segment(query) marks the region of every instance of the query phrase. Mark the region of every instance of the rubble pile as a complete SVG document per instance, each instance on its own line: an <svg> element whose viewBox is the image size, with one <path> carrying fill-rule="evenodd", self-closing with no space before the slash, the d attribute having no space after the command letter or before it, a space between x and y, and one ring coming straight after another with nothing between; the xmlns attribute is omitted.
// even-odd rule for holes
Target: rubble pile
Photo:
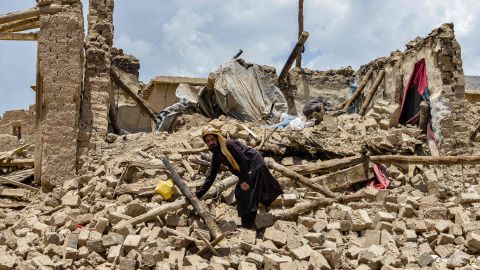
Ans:
<svg viewBox="0 0 480 270"><path fill-rule="evenodd" d="M388 167L392 184L389 190L379 190L363 185L338 188L342 193L361 196L359 200L343 202L326 198L319 193L296 183L294 179L273 171L276 178L282 183L285 193L272 204L273 209L268 212L261 208L255 224L265 232L236 228L240 221L235 210L234 187L217 185L231 178L229 171L220 172L214 188L214 197L204 201L222 231L230 233L210 250L202 239L211 239L209 231L191 206L175 207L183 197L178 190L168 201L155 192L155 184L170 177L160 160L161 155L167 156L180 176L194 189L202 184L209 164L209 155L200 136L202 126L210 125L222 130L223 134L254 147L272 130L222 116L213 120L195 115L183 115L184 124L174 133L157 132L122 135L108 134L106 142L97 144L97 150L91 150L79 177L68 180L49 193L32 193L16 200L29 201L19 211L8 208L3 198L0 216L4 222L0 226L0 269L135 269L383 269L431 267L435 269L480 267L480 262L476 255L480 249L480 223L476 220L480 191L474 180L478 178L478 170L466 166L461 177L445 167L413 165ZM385 129L375 118L368 116L363 119L355 115L326 115L319 125L299 131L275 130L259 149L289 169L314 164L318 158L308 156L332 154L324 159L355 156L364 151L380 150L384 153L412 153L429 148L424 145L421 132L415 127ZM160 215L155 215L133 224L127 222L160 208L171 209ZM322 173L304 174L314 180L322 177ZM309 146L309 150L298 148L301 144Z"/></svg>

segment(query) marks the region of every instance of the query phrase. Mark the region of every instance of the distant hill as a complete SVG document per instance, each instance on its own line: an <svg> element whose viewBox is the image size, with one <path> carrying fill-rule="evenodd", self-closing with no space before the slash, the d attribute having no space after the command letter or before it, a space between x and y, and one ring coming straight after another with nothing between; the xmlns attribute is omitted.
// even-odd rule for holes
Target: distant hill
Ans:
<svg viewBox="0 0 480 270"><path fill-rule="evenodd" d="M466 85L465 86L465 90L476 91L480 91L480 76L465 76L465 81Z"/></svg>

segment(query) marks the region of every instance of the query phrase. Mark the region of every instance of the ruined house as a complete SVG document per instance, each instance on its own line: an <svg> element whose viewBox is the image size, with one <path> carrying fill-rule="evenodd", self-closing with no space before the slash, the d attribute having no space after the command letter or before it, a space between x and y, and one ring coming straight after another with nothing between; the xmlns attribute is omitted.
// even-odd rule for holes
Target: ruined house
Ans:
<svg viewBox="0 0 480 270"><path fill-rule="evenodd" d="M82 2L78 0L39 0L34 8L0 16L0 40L37 41L38 50L36 104L27 111L9 111L0 118L0 182L16 185L35 194L0 187L0 195L28 200L28 203L0 201L0 217L5 221L0 227L0 269L111 269L119 265L120 269L168 269L181 266L187 269L343 269L415 268L435 265L440 269L480 264L476 256L480 250L480 224L476 219L480 200L477 134L473 130L478 118L478 99L467 91L462 65L461 48L455 38L453 24L444 24L423 38L418 38L407 44L406 50L373 60L356 71L349 67L337 70L319 71L300 68L286 69L289 84L283 89L292 98L297 112L312 97L323 96L337 108L314 126L303 130L267 129L267 122L244 123L224 115L212 120L200 114L184 115L182 127L175 133L152 132L156 113L176 102L175 92L180 83L198 87L212 87L211 79L157 76L145 87L138 81L140 65L138 59L114 47L114 0L90 0L86 35ZM207 124L271 157L265 161L285 188L285 194L271 205L275 208L271 213L260 213L256 226L266 231L259 240L254 231L236 230L234 185L238 180L227 172L221 172L222 182L207 194L208 212L224 233L216 239L208 226L194 212L177 190L169 202L155 192L156 184L171 177L159 157L168 157L178 175L187 180L189 189L201 185L208 169L209 158L200 135L200 127ZM424 130L411 125L398 125L400 99L415 62L425 58L429 86L431 123L436 139L434 147L425 138ZM365 82L362 94L373 98L363 105L365 114L348 113L344 108L349 99L348 89L354 81ZM283 87L273 67L261 66L266 83ZM467 80L467 90L478 89L478 85ZM20 183L32 174L34 178L32 185ZM390 180L385 180L382 169L388 171ZM32 142L35 148L31 156L28 147ZM377 179L384 186L378 190Z"/></svg>

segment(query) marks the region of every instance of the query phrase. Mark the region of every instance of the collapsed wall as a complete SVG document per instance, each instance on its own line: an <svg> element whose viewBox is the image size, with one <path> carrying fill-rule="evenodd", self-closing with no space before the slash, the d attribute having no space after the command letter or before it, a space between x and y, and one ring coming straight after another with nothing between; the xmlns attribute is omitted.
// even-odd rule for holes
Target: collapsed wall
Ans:
<svg viewBox="0 0 480 270"><path fill-rule="evenodd" d="M354 70L350 67L341 68L337 70L329 70L323 71L315 70L311 70L307 68L300 68L296 67L289 71L288 78L295 92L295 103L297 108L297 112L302 113L303 105L312 98L321 96L333 105L342 101L348 96L348 90L351 82L353 82L354 76Z"/></svg>
<svg viewBox="0 0 480 270"><path fill-rule="evenodd" d="M0 134L8 134L16 136L15 129L20 127L20 137L29 139L34 136L35 128L35 110L34 105L29 107L29 110L14 110L5 112L1 118L0 116Z"/></svg>
<svg viewBox="0 0 480 270"><path fill-rule="evenodd" d="M86 40L86 54L85 77L82 104L81 120L80 125L81 135L79 138L79 154L80 156L90 149L95 147L94 141L104 140L108 131L109 111L109 107L111 99L111 82L110 77L111 55L111 50L113 43L113 35L114 31L113 20L113 16L114 0L108 0L102 1L94 0L90 0L89 4L88 27L88 34Z"/></svg>
<svg viewBox="0 0 480 270"><path fill-rule="evenodd" d="M76 161L79 113L83 74L83 63L84 25L81 0L75 0L65 1L56 0L52 1L39 1L38 5L40 9L40 30L38 40L38 46L43 92L43 117L41 131L41 137L42 147L40 160L42 169L40 177L43 188L48 190L62 182L75 176L76 172Z"/></svg>
<svg viewBox="0 0 480 270"><path fill-rule="evenodd" d="M403 52L395 51L388 57L379 58L361 67L357 73L362 76L366 74L369 69L374 68L374 73L364 92L367 92L380 70L385 69L385 76L372 103L373 105L376 99L385 99L393 103L400 104L402 90L407 83L415 63L425 57L430 94L431 124L442 154L464 154L467 148L468 130L465 124L464 99L464 77L461 56L461 48L455 37L453 24L449 23L433 30L426 38L417 38L406 45L407 49Z"/></svg>

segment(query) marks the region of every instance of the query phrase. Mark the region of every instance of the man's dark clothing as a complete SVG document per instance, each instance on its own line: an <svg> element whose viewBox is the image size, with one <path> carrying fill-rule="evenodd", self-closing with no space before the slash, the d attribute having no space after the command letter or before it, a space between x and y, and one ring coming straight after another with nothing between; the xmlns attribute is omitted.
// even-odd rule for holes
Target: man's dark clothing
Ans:
<svg viewBox="0 0 480 270"><path fill-rule="evenodd" d="M260 153L254 149L244 145L237 141L229 139L226 142L227 147L233 157L240 167L240 171L235 170L227 159L222 153L219 146L211 150L213 154L211 165L210 172L201 188L197 190L196 195L200 198L206 193L213 183L216 177L221 164L226 165L230 171L239 178L235 191L235 195L237 203L237 210L242 220L242 226L249 227L253 227L259 201L267 208L276 198L283 193L281 186L271 174L268 169ZM245 191L239 185L245 181L249 186L249 190Z"/></svg>

